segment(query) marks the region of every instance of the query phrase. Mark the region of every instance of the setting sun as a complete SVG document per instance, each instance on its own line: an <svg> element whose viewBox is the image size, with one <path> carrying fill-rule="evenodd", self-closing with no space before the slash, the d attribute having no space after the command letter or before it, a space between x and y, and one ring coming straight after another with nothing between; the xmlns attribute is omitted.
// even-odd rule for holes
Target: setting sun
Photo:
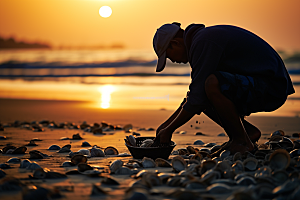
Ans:
<svg viewBox="0 0 300 200"><path fill-rule="evenodd" d="M115 87L111 85L105 85L103 86L98 89L101 94L101 108L106 109L110 107L110 105L111 93L115 91Z"/></svg>
<svg viewBox="0 0 300 200"><path fill-rule="evenodd" d="M102 6L99 10L100 17L101 16L105 18L109 17L109 15L110 17L112 13L112 9L108 6Z"/></svg>

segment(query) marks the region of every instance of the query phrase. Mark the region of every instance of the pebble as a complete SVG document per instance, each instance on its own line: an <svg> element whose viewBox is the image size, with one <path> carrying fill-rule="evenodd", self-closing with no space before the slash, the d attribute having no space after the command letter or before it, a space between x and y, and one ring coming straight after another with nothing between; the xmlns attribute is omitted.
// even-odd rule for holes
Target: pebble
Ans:
<svg viewBox="0 0 300 200"><path fill-rule="evenodd" d="M83 141L81 146L84 147L91 147L91 146L88 142L84 141L84 143Z"/></svg>
<svg viewBox="0 0 300 200"><path fill-rule="evenodd" d="M52 145L47 149L50 150L60 150L61 148L57 145Z"/></svg>
<svg viewBox="0 0 300 200"><path fill-rule="evenodd" d="M205 143L204 142L200 140L197 140L192 144L197 145L204 145Z"/></svg>

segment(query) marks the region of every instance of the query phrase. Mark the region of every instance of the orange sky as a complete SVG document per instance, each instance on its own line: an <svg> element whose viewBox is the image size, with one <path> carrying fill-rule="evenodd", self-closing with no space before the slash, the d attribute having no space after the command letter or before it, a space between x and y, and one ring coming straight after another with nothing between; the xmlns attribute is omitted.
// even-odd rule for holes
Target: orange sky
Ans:
<svg viewBox="0 0 300 200"><path fill-rule="evenodd" d="M207 26L218 24L230 24L240 26L249 30L259 35L277 49L294 50L300 50L300 0L0 0L0 36L8 37L13 36L18 40L41 41L45 41L50 43L55 46L64 45L110 45L114 43L120 43L130 48L135 48L152 49L152 38L157 28L163 24L175 21L181 22L183 28L192 23L203 23ZM98 14L99 8L105 4L111 7L113 12L110 18L103 18Z"/></svg>

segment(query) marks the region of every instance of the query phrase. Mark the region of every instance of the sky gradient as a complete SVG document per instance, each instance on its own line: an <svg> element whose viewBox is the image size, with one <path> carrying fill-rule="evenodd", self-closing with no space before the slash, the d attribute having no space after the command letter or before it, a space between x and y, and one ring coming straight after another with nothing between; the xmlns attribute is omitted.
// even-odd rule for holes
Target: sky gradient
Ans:
<svg viewBox="0 0 300 200"><path fill-rule="evenodd" d="M73 0L0 0L0 36L7 38L12 36L19 40L47 42L56 47L61 45L68 46L87 46L121 44L128 48L139 49L152 49L152 39L156 29L165 23L170 23L174 21L182 22L182 29L192 23L202 23L208 26L220 24L228 24L240 26L255 33L264 39L277 50L300 50L300 0L294 0L184 0ZM112 7L112 14L109 18L104 18L99 15L99 11L100 7L106 5Z"/></svg>

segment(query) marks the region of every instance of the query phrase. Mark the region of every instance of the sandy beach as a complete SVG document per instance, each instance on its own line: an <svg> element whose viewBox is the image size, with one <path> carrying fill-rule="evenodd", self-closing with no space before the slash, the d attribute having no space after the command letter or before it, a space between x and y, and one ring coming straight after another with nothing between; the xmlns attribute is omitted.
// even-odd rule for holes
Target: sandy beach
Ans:
<svg viewBox="0 0 300 200"><path fill-rule="evenodd" d="M61 179L40 179L28 178L33 176L33 171L19 168L20 163L6 163L11 167L7 169L2 169L7 175L0 180L2 185L8 177L15 177L25 184L22 190L12 191L6 191L2 189L0 193L1 199L24 199L24 187L29 191L34 188L45 188L60 197L59 199L122 199L129 198L127 190L132 187L128 185L137 180L128 175L111 174L109 167L112 161L119 159L123 161L124 165L133 159L124 142L125 137L133 133L127 133L123 130L114 130L104 131L104 135L98 135L79 129L43 127L44 131L36 132L23 126L12 127L9 123L26 122L31 123L46 120L53 121L57 124L68 122L80 125L84 123L91 124L105 122L123 127L127 124L133 124L132 131L138 133L143 137L147 136L154 137L156 128L171 115L173 111L163 110L105 110L88 107L88 102L70 101L26 100L0 99L0 121L4 128L0 133L1 136L6 136L6 140L1 140L1 150L8 144L18 147L28 144L34 137L42 140L35 142L37 146L27 146L26 154L0 154L0 163L4 164L12 157L16 157L22 160L29 159L38 163L40 167L64 174L71 170L77 169L77 166L71 167L61 167L62 163L70 160L69 153L59 153L55 150L47 150L50 146L55 144L61 147L71 143L71 151L76 152L82 149L87 149L92 147L82 147L82 142L86 141L92 145L96 145L103 150L107 147L112 146L116 148L121 155L129 155L125 157L118 156L92 157L87 159L87 163L102 173L96 177L90 177L81 174L71 175ZM223 130L203 114L195 117L174 133L172 139L176 144L174 150L183 149L189 146L200 149L208 143L215 143L219 145L228 140L228 136L218 136ZM263 135L257 144L263 144L269 140L271 134L278 130L283 130L286 136L291 136L295 133L299 133L300 127L300 119L296 117L277 117L251 116L247 119L261 129ZM177 195L171 196L166 195L183 187L172 187L164 184L160 186L153 186L150 190L141 189L145 194L144 199L185 199ZM216 193L210 193L205 190L193 190L203 198L226 199L232 195L235 190L249 187L236 185L231 187L230 192L220 194ZM140 167L136 169L135 173L145 169L151 172L178 174L174 172L172 167L164 167L144 168ZM34 149L50 156L42 159L30 159L30 154L28 153ZM105 176L112 176L120 185L112 186L101 183ZM93 184L102 188L105 194L99 195L91 195ZM71 137L78 132L83 140L61 140L62 137ZM203 145L193 145L197 139L203 141ZM170 161L177 155L171 155L168 160ZM253 175L255 171L248 171L244 172ZM48 199L55 198L50 196L48 192ZM204 135L194 135L198 132ZM155 130L147 130L151 127ZM197 177L200 181L202 177Z"/></svg>

